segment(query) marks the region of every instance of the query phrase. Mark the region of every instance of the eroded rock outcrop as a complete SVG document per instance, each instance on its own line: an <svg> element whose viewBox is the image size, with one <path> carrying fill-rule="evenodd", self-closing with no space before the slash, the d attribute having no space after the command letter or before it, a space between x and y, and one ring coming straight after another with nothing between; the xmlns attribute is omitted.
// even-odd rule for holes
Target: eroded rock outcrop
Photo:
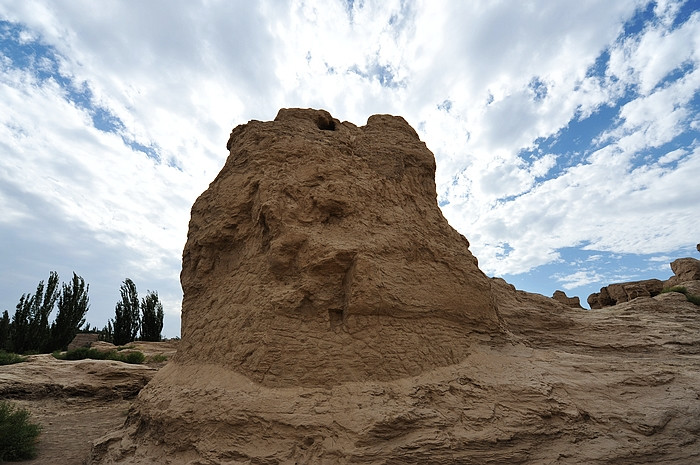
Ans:
<svg viewBox="0 0 700 465"><path fill-rule="evenodd" d="M311 110L281 110L274 122L253 122L233 129L229 142L230 155L221 173L194 204L181 275L184 294L180 364L212 363L230 368L265 386L325 386L345 381L386 380L418 374L427 369L454 364L469 352L469 333L500 335L503 330L491 296L488 278L479 270L466 239L450 227L437 207L433 155L403 118L375 115L361 128L334 120L327 112Z"/></svg>
<svg viewBox="0 0 700 465"><path fill-rule="evenodd" d="M664 286L664 282L657 279L650 279L646 280L636 281L631 282L610 284L601 288L600 292L589 295L587 301L591 309L598 309L624 302L630 301L638 297L652 297L661 293Z"/></svg>
<svg viewBox="0 0 700 465"><path fill-rule="evenodd" d="M353 463L372 464L535 463L691 463L700 456L700 354L700 325L696 307L678 293L640 297L611 309L582 311L551 298L519 291L501 279L484 277L468 249L468 241L447 225L436 204L433 156L404 119L378 114L361 127L333 119L326 111L283 109L273 123L254 121L234 129L227 146L231 153L221 173L194 205L181 276L184 291L182 337L178 355L143 389L123 428L95 443L89 463L251 464Z"/></svg>
<svg viewBox="0 0 700 465"><path fill-rule="evenodd" d="M146 358L144 364L131 364L110 360L60 360L49 354L30 355L25 362L9 365L0 366L0 399L30 399L84 397L95 399L129 399L135 397L140 391L164 364L163 360L173 356L176 352L177 342L173 341L155 342L145 342L139 341L130 344L128 348L121 351L122 355L131 351L138 351L144 354ZM117 346L101 341L91 342L91 347L103 351L117 350ZM77 338L79 343L89 338ZM157 363L151 359L157 355Z"/></svg>
<svg viewBox="0 0 700 465"><path fill-rule="evenodd" d="M639 297L652 297L660 294L664 288L667 288L688 282L692 282L700 280L700 260L692 258L681 258L673 261L670 265L675 275L664 281L657 279L651 279L622 283L611 284L602 288L600 292L589 295L587 301L591 309L598 309L615 305L633 300Z"/></svg>
<svg viewBox="0 0 700 465"><path fill-rule="evenodd" d="M27 362L0 367L0 399L33 399L49 397L83 397L107 399L121 399L135 397L154 375L158 369L148 366L127 364L122 362L103 360L57 360L51 354L30 355Z"/></svg>
<svg viewBox="0 0 700 465"><path fill-rule="evenodd" d="M692 258L681 258L669 263L674 274L674 276L668 279L666 283L667 286L673 286L684 282L700 280L700 260Z"/></svg>
<svg viewBox="0 0 700 465"><path fill-rule="evenodd" d="M569 307L582 309L579 298L576 296L572 297L568 297L565 292L560 290L556 290L553 294L552 299L556 300Z"/></svg>

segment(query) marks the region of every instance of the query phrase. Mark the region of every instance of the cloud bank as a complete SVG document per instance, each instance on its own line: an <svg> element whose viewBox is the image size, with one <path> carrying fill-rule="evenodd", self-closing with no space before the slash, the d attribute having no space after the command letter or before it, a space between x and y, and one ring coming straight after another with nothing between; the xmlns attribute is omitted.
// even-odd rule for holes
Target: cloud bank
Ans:
<svg viewBox="0 0 700 465"><path fill-rule="evenodd" d="M166 335L178 334L181 293L178 278L191 204L218 172L227 155L224 146L231 128L252 119L272 120L280 107L314 107L327 109L336 117L362 125L372 113L390 113L405 116L436 156L438 201L450 223L469 239L485 273L505 276L527 290L551 294L558 287L580 293L583 298L614 278L660 272L658 257L687 256L700 239L697 200L700 196L699 98L700 78L700 13L687 1L498 2L300 1L287 2L154 1L150 2L65 2L27 1L0 4L0 208L0 233L3 237L2 308L12 311L21 293L30 291L55 268L66 280L73 269L91 284L92 309L87 320L101 327L113 313L120 282L130 276L141 290L158 289L166 307Z"/></svg>

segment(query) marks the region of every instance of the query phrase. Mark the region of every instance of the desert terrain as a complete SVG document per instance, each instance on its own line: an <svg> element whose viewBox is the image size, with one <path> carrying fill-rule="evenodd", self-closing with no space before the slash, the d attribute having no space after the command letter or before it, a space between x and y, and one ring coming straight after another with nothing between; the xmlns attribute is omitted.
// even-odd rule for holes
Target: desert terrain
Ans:
<svg viewBox="0 0 700 465"><path fill-rule="evenodd" d="M608 285L586 299L592 310L582 309L580 300L555 291L552 298L519 290L499 277L487 277L470 251L468 239L451 227L437 206L434 156L403 117L373 115L363 127L340 121L324 110L282 109L273 122L252 121L234 128L226 146L229 155L224 168L193 205L181 276L183 292L182 339L176 347L134 345L148 354L167 353L165 366L131 366L118 362L63 362L36 355L29 362L0 369L0 396L20 399L46 427L36 463L114 465L387 464L692 464L700 462L700 333L700 260L684 256L670 262L673 275Z"/></svg>
<svg viewBox="0 0 700 465"><path fill-rule="evenodd" d="M32 421L41 425L42 433L39 438L36 458L22 463L37 465L51 463L57 465L83 465L90 452L93 441L123 425L133 402L141 389L167 361L149 363L147 359L157 354L170 358L175 354L177 341L155 342L136 342L128 345L146 354L147 358L145 365L132 365L121 362L104 360L81 360L77 361L59 360L49 354L31 355L26 362L0 367L0 398L10 400L16 405L30 411ZM98 342L97 346L108 350L111 345Z"/></svg>

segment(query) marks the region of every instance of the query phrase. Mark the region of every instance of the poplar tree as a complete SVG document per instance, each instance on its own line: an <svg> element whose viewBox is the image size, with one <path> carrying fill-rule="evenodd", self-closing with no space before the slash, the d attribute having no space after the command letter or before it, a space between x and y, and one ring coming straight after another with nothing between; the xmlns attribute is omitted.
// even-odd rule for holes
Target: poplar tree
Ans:
<svg viewBox="0 0 700 465"><path fill-rule="evenodd" d="M117 303L115 308L114 331L114 345L122 345L135 340L140 328L139 300L137 290L135 285L131 279L127 278L120 287L121 300Z"/></svg>
<svg viewBox="0 0 700 465"><path fill-rule="evenodd" d="M51 271L46 287L44 287L44 280L40 281L35 294L22 294L10 327L10 347L14 352L21 353L32 351L41 351L49 346L50 330L48 320L58 296L58 273Z"/></svg>
<svg viewBox="0 0 700 465"><path fill-rule="evenodd" d="M73 273L73 278L69 286L64 283L62 287L62 291L58 299L58 313L54 322L51 327L51 342L52 350L65 350L69 343L71 342L85 322L85 316L89 308L89 299L88 295L89 285L86 284L83 278Z"/></svg>
<svg viewBox="0 0 700 465"><path fill-rule="evenodd" d="M7 310L5 310L2 315L0 319L0 350L10 350L10 319L9 314Z"/></svg>
<svg viewBox="0 0 700 465"><path fill-rule="evenodd" d="M162 304L159 300L158 293L155 291L148 291L147 296L141 300L142 321L141 324L141 339L145 341L152 341L157 342L161 340L161 335L163 324L164 313Z"/></svg>

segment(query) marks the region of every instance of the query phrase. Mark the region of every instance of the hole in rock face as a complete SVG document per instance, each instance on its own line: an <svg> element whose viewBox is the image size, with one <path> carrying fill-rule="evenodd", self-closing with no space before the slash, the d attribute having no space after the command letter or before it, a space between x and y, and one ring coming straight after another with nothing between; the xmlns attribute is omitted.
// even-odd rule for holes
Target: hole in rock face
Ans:
<svg viewBox="0 0 700 465"><path fill-rule="evenodd" d="M342 309L329 309L329 317L331 329L339 326L343 324L343 313Z"/></svg>
<svg viewBox="0 0 700 465"><path fill-rule="evenodd" d="M321 115L317 117L317 127L322 130L326 130L333 131L337 128L334 120L329 116Z"/></svg>

